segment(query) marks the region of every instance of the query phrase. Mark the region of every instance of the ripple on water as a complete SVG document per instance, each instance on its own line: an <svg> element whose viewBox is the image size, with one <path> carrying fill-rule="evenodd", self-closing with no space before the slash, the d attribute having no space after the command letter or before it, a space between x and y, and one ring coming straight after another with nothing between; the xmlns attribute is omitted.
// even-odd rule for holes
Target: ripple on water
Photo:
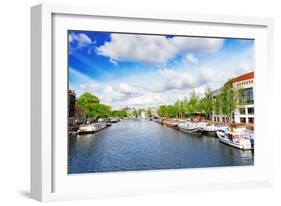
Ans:
<svg viewBox="0 0 281 206"><path fill-rule="evenodd" d="M243 151L221 143L217 138L204 136L201 137L189 135L180 131L166 127L154 122L145 120L123 120L105 129L94 134L90 134L77 136L69 136L69 142L68 167L70 174L75 173L107 172L116 171L130 171L154 169L198 168L206 167L229 166L253 165L254 161L254 155L252 151Z"/></svg>

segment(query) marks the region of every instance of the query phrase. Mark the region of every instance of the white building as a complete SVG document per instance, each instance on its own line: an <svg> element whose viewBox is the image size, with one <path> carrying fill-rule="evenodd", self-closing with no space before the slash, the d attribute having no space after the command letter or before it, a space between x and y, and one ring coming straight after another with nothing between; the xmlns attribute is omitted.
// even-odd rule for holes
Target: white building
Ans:
<svg viewBox="0 0 281 206"><path fill-rule="evenodd" d="M238 88L238 87L242 89L242 96L241 101L242 104L238 106L232 114L232 120L236 123L254 123L254 92L253 88L254 84L254 72L250 72L239 76L231 80L232 85L234 88ZM212 116L212 120L215 121L224 122L228 122L230 121L228 117L224 115L220 115L214 114ZM213 93L213 98L215 99L218 94L219 94L220 90L215 90Z"/></svg>
<svg viewBox="0 0 281 206"><path fill-rule="evenodd" d="M233 87L237 88L238 87L242 89L242 103L239 107L235 109L234 114L234 119L235 123L254 123L254 92L253 88L254 84L254 72L251 72L240 76L233 79L232 82Z"/></svg>

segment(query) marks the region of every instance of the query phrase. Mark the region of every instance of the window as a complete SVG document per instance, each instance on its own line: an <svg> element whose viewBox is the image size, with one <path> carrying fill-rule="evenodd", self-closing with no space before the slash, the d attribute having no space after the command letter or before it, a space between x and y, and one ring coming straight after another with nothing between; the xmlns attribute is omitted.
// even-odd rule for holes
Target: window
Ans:
<svg viewBox="0 0 281 206"><path fill-rule="evenodd" d="M240 118L240 123L246 123L246 118L242 117L244 118Z"/></svg>
<svg viewBox="0 0 281 206"><path fill-rule="evenodd" d="M255 108L252 107L248 108L248 114L254 114L254 109Z"/></svg>
<svg viewBox="0 0 281 206"><path fill-rule="evenodd" d="M250 123L254 123L254 118L248 118L248 122Z"/></svg>
<svg viewBox="0 0 281 206"><path fill-rule="evenodd" d="M247 88L249 89L244 89L241 94L241 103L242 105L249 104L254 104L253 88Z"/></svg>

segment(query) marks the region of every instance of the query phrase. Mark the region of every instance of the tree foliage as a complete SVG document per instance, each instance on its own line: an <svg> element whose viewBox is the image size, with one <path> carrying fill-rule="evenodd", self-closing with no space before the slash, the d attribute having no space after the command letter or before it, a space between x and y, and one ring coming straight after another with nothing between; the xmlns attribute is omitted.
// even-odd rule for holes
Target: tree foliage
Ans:
<svg viewBox="0 0 281 206"><path fill-rule="evenodd" d="M86 119L91 118L96 119L101 118L105 118L110 117L111 113L111 107L107 105L103 104L101 104L99 98L96 96L90 93L86 92L87 93L83 93L77 100L76 103L76 107L80 109L81 109L83 115Z"/></svg>
<svg viewBox="0 0 281 206"><path fill-rule="evenodd" d="M158 108L157 113L160 117L166 117L167 116L166 107L165 105L162 105Z"/></svg>
<svg viewBox="0 0 281 206"><path fill-rule="evenodd" d="M148 108L146 112L147 117L152 117L152 112L150 108Z"/></svg>
<svg viewBox="0 0 281 206"><path fill-rule="evenodd" d="M114 117L123 118L128 116L127 112L124 110L114 110L111 112L111 116Z"/></svg>
<svg viewBox="0 0 281 206"><path fill-rule="evenodd" d="M132 113L132 115L136 118L138 118L138 114L139 114L137 110L135 108Z"/></svg>
<svg viewBox="0 0 281 206"><path fill-rule="evenodd" d="M86 92L81 95L76 102L77 109L78 108L82 110L82 114L87 118L89 117L93 117L95 108L96 103L97 104L99 104L99 98L94 95L93 95L90 93Z"/></svg>
<svg viewBox="0 0 281 206"><path fill-rule="evenodd" d="M201 107L200 109L201 104L198 97L195 92L196 91L192 91L191 96L188 102L186 103L185 112L188 115L192 115L196 113L199 113L201 109Z"/></svg>
<svg viewBox="0 0 281 206"><path fill-rule="evenodd" d="M185 98L182 100L177 100L174 105L162 105L158 108L157 113L160 117L181 117L190 116L198 113L203 114L208 118L210 117L212 113L221 114L231 117L232 112L233 112L239 103L241 90L238 88L233 88L230 82L227 82L221 89L218 95L214 95L212 91L208 87L205 92L204 96L200 98L193 90L189 98Z"/></svg>
<svg viewBox="0 0 281 206"><path fill-rule="evenodd" d="M214 107L215 101L214 103L213 95L210 89L211 88L208 88L205 93L205 96L200 100L201 104L201 110L202 110L201 112L205 114L207 116L208 116L214 111Z"/></svg>
<svg viewBox="0 0 281 206"><path fill-rule="evenodd" d="M233 88L229 82L225 84L221 90L221 92L218 97L219 97L218 99L219 103L220 111L221 114L226 115L230 118L232 113L238 105L239 104L240 94L241 89L237 88Z"/></svg>

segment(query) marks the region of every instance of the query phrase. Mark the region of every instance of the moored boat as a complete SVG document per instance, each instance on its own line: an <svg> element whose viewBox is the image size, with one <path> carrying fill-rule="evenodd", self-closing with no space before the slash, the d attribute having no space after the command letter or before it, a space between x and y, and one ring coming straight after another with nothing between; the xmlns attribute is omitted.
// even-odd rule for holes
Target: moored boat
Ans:
<svg viewBox="0 0 281 206"><path fill-rule="evenodd" d="M163 125L166 125L167 123L167 119L163 118L160 123Z"/></svg>
<svg viewBox="0 0 281 206"><path fill-rule="evenodd" d="M107 127L107 126L106 122L97 122L99 123L94 123L90 124L82 125L79 126L78 134L79 134L93 133L99 131Z"/></svg>
<svg viewBox="0 0 281 206"><path fill-rule="evenodd" d="M203 133L203 128L198 125L198 123L186 122L188 121L181 123L178 124L178 129L186 133L196 135L202 135Z"/></svg>
<svg viewBox="0 0 281 206"><path fill-rule="evenodd" d="M220 127L215 125L214 123L205 122L201 122L200 125L203 129L203 134L205 134L209 136L216 136L216 132L220 129Z"/></svg>
<svg viewBox="0 0 281 206"><path fill-rule="evenodd" d="M247 125L245 131L244 129L243 134L245 138L250 140L252 148L254 149L255 140L254 127L253 125Z"/></svg>
<svg viewBox="0 0 281 206"><path fill-rule="evenodd" d="M220 141L231 146L244 150L248 150L251 149L251 144L250 140L246 139L241 131L229 131L229 129L225 128L217 131L217 135Z"/></svg>
<svg viewBox="0 0 281 206"><path fill-rule="evenodd" d="M111 120L110 118L110 123L116 123L120 121L118 118L112 118Z"/></svg>
<svg viewBox="0 0 281 206"><path fill-rule="evenodd" d="M166 125L167 126L171 128L178 128L178 122L174 120L167 120Z"/></svg>

